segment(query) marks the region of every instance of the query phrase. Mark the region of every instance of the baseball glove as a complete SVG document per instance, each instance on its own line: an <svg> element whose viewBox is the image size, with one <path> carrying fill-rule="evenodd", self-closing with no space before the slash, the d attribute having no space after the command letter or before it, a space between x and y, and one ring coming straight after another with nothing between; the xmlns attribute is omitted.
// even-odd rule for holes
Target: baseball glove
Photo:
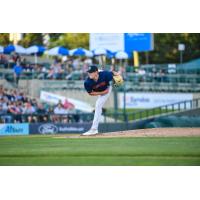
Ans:
<svg viewBox="0 0 200 200"><path fill-rule="evenodd" d="M122 76L120 75L115 75L117 76L113 76L113 83L115 87L121 86L123 83L124 82Z"/></svg>

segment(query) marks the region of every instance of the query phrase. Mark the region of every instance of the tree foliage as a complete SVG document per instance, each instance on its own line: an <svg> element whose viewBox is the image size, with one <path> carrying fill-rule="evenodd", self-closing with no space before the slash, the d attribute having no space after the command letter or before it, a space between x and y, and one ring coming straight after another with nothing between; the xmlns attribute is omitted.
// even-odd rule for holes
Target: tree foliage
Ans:
<svg viewBox="0 0 200 200"><path fill-rule="evenodd" d="M149 59L150 63L178 63L180 59L180 53L178 50L178 44L180 43L185 44L185 50L183 54L184 61L186 61L200 57L200 34L190 33L156 33L158 34L154 34L154 50L150 52L149 53ZM142 62L145 63L144 53L141 53L142 57Z"/></svg>
<svg viewBox="0 0 200 200"><path fill-rule="evenodd" d="M34 45L43 45L43 38L42 33L25 33L24 35L23 33L23 38L20 42L19 40L19 44L27 48L28 47Z"/></svg>
<svg viewBox="0 0 200 200"><path fill-rule="evenodd" d="M0 33L0 44L1 46L5 46L9 44L9 33Z"/></svg>
<svg viewBox="0 0 200 200"><path fill-rule="evenodd" d="M49 44L53 47L54 46L63 46L69 49L72 49L80 47L88 49L89 47L89 34L87 33L66 33L59 35L57 38L57 40L55 40L55 35L53 39L51 39L51 44Z"/></svg>

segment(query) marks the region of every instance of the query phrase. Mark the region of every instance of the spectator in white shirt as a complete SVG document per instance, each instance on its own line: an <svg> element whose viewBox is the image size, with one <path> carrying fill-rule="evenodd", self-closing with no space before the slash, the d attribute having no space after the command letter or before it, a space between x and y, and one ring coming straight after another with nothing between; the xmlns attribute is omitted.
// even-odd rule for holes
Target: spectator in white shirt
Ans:
<svg viewBox="0 0 200 200"><path fill-rule="evenodd" d="M29 103L25 103L25 106L23 112L25 114L33 114L35 112L35 108L30 104L32 103L27 102Z"/></svg>
<svg viewBox="0 0 200 200"><path fill-rule="evenodd" d="M54 110L54 114L66 114L66 111L63 107L61 103L59 103L55 108Z"/></svg>

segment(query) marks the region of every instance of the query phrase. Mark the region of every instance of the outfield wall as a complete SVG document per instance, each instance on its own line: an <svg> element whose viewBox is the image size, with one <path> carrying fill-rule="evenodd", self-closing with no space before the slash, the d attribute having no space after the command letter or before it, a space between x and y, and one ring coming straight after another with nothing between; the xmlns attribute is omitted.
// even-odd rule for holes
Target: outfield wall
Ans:
<svg viewBox="0 0 200 200"><path fill-rule="evenodd" d="M19 124L0 124L0 136L13 135L18 135L47 134L80 134L85 132L89 130L92 124L90 123L70 123L66 124L62 123L34 123L30 124L26 123L21 123ZM99 132L103 133L108 132L120 131L136 129L144 128L146 123L153 121L151 120L153 119L150 119L146 120L142 120L137 122L131 123L101 123L99 126Z"/></svg>
<svg viewBox="0 0 200 200"><path fill-rule="evenodd" d="M21 123L19 124L0 124L0 136L4 136L25 135L30 135L43 134L41 135L50 134L81 134L89 130L91 126L91 123L70 123L66 124L62 123L34 123L30 124L26 123ZM131 122L123 123L124 122L118 123L101 123L99 126L99 132L102 133L114 132L121 131L138 129L162 127L200 127L199 118L195 117L189 117L185 116L181 117L173 116L163 116L163 117L147 119L145 120L141 120L130 123Z"/></svg>

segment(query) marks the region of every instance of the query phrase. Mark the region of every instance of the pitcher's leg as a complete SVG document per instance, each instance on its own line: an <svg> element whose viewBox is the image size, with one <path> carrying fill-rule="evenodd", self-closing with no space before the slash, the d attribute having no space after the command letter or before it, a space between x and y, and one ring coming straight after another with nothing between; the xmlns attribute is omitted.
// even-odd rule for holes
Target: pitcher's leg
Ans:
<svg viewBox="0 0 200 200"><path fill-rule="evenodd" d="M111 93L112 89L112 87L109 87L109 92L105 95L99 96L95 105L95 112L93 122L91 129L98 130L98 126L101 118L102 110L103 106L109 97Z"/></svg>

